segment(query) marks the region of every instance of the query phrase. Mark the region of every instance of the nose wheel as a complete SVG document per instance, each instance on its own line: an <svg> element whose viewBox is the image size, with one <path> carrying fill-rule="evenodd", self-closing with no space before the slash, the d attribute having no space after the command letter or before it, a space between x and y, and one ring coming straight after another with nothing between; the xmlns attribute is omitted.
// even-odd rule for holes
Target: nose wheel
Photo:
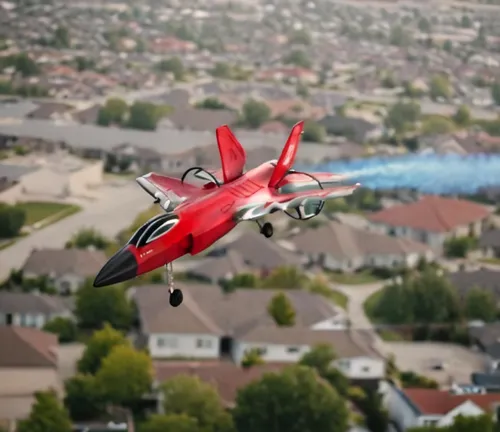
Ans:
<svg viewBox="0 0 500 432"><path fill-rule="evenodd" d="M181 290L174 288L174 283L173 268L172 263L166 264L166 274L167 282L169 289L169 304L173 307L177 307L181 305L183 301L183 294Z"/></svg>
<svg viewBox="0 0 500 432"><path fill-rule="evenodd" d="M272 237L273 233L273 226L271 223L267 222L263 224L261 224L258 220L257 223L259 225L260 231L261 234L268 238Z"/></svg>

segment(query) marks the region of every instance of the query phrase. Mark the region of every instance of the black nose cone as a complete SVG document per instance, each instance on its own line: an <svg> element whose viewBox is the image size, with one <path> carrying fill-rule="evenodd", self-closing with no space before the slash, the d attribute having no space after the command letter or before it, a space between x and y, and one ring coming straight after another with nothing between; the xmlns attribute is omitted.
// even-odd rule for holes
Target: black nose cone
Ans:
<svg viewBox="0 0 500 432"><path fill-rule="evenodd" d="M126 281L137 276L138 265L134 255L129 249L123 249L116 253L104 266L100 271L94 281L94 287L102 287L111 285Z"/></svg>

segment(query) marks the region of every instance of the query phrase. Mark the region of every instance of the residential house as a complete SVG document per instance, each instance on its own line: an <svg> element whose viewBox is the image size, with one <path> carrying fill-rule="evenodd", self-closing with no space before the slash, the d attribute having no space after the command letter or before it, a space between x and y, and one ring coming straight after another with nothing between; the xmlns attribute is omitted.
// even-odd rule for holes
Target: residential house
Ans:
<svg viewBox="0 0 500 432"><path fill-rule="evenodd" d="M428 246L407 238L396 238L359 229L333 221L331 221L314 229L309 229L291 238L290 242L294 244L297 251L306 256L309 265L316 265L328 270L348 272L355 271L368 267L375 268L391 268L400 266L413 267L418 263L419 259L433 260L434 254Z"/></svg>
<svg viewBox="0 0 500 432"><path fill-rule="evenodd" d="M26 175L36 170L34 167L18 166L19 165L2 164L0 162L0 201L8 201L2 198L2 192L19 183L21 178Z"/></svg>
<svg viewBox="0 0 500 432"><path fill-rule="evenodd" d="M500 229L490 229L483 232L480 237L478 246L483 256L487 258L500 258Z"/></svg>
<svg viewBox="0 0 500 432"><path fill-rule="evenodd" d="M385 398L390 418L396 425L399 431L403 432L409 428L421 426L432 426L442 427L451 425L458 416L477 416L489 413L495 413L500 401L500 394L496 393L482 394L457 394L452 391L433 389L410 388L402 389L390 386Z"/></svg>
<svg viewBox="0 0 500 432"><path fill-rule="evenodd" d="M462 147L457 139L453 135L449 134L442 134L438 135L422 136L418 138L419 144L419 152L431 152L439 154L457 154L462 155L467 154L467 151Z"/></svg>
<svg viewBox="0 0 500 432"><path fill-rule="evenodd" d="M93 278L107 261L106 255L101 251L73 249L33 249L22 268L24 277L29 279L47 276L54 285L59 293L65 295L76 292L84 283L89 278Z"/></svg>
<svg viewBox="0 0 500 432"><path fill-rule="evenodd" d="M61 317L70 318L72 315L69 303L60 297L37 293L28 293L4 291L0 291L0 325L30 327L35 327L41 329L49 321L57 317Z"/></svg>
<svg viewBox="0 0 500 432"><path fill-rule="evenodd" d="M465 200L432 196L426 196L415 202L391 207L372 214L368 218L374 230L378 232L398 237L406 237L426 244L436 249L440 249L446 240L450 238L471 235L480 236L488 225L491 210L481 205Z"/></svg>
<svg viewBox="0 0 500 432"><path fill-rule="evenodd" d="M245 260L238 251L230 250L225 255L219 256L214 256L199 260L186 272L189 277L195 279L215 284L225 280L230 280L235 276L239 274L244 274L253 273L253 269L245 264Z"/></svg>
<svg viewBox="0 0 500 432"><path fill-rule="evenodd" d="M15 430L16 422L25 418L30 414L35 392L52 389L61 394L62 388L58 373L58 358L57 353L58 345L57 336L31 328L8 326L0 326L0 382L0 427L5 427L9 432Z"/></svg>
<svg viewBox="0 0 500 432"><path fill-rule="evenodd" d="M213 250L208 253L208 257L221 257L227 255L229 251L236 251L242 258L245 265L261 275L265 275L277 268L287 266L301 266L304 261L298 254L289 250L266 238L256 231L249 230L245 232L234 241L219 246L215 246Z"/></svg>
<svg viewBox="0 0 500 432"><path fill-rule="evenodd" d="M160 121L158 127L176 128L181 130L204 131L214 132L220 125L233 125L238 119L238 113L230 110L217 110L192 108L176 109L172 114L168 115L165 119Z"/></svg>
<svg viewBox="0 0 500 432"><path fill-rule="evenodd" d="M95 104L85 109L73 112L72 116L74 120L81 124L86 124L93 125L97 123L99 113L102 107L100 104Z"/></svg>
<svg viewBox="0 0 500 432"><path fill-rule="evenodd" d="M339 116L340 115L327 115L318 121L326 129L328 134L344 136L358 143L363 143L380 139L384 133L383 127L360 118Z"/></svg>
<svg viewBox="0 0 500 432"><path fill-rule="evenodd" d="M70 105L61 103L53 102L46 103L42 103L35 109L31 112L27 114L26 118L37 120L72 120L71 114L70 112L75 108Z"/></svg>
<svg viewBox="0 0 500 432"><path fill-rule="evenodd" d="M491 374L498 374L500 371L500 323L493 323L491 324L486 324L482 326L471 326L469 329L469 334L478 347L485 353L487 357L485 367L487 372Z"/></svg>
<svg viewBox="0 0 500 432"><path fill-rule="evenodd" d="M132 290L131 295L137 305L140 327L137 343L147 347L154 360L174 357L208 359L231 358L236 363L240 363L248 349L258 349L266 362L294 363L316 343L329 343L333 345L340 359L351 359L358 363L363 362L360 372L364 377L379 376L381 372L378 354L364 336L362 331L346 331L345 314L323 297L301 290L287 290L286 294L290 300L296 312L295 326L286 328L277 326L267 312L267 306L277 291L270 289L239 289L226 295L218 286L177 282L178 287L184 292L183 310L168 308L168 286L143 286ZM343 365L349 371L355 371L355 365Z"/></svg>
<svg viewBox="0 0 500 432"><path fill-rule="evenodd" d="M482 268L475 270L462 270L448 274L448 278L452 284L463 298L469 291L475 288L481 288L488 291L493 294L499 304L500 304L500 271L486 268Z"/></svg>
<svg viewBox="0 0 500 432"><path fill-rule="evenodd" d="M128 165L127 170L136 173L144 173L152 171L162 171L164 163L164 156L152 149L140 147L126 143L121 145L117 146L112 149L110 154L116 158L116 169L120 171L120 167L124 164Z"/></svg>

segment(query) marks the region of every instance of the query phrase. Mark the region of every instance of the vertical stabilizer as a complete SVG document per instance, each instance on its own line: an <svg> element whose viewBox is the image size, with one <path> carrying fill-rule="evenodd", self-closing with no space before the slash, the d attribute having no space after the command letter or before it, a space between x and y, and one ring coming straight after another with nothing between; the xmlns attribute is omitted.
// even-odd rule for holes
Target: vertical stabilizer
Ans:
<svg viewBox="0 0 500 432"><path fill-rule="evenodd" d="M243 173L246 162L246 153L241 145L228 126L224 125L216 129L216 137L220 155L223 174L223 179L224 183L228 183L240 177Z"/></svg>

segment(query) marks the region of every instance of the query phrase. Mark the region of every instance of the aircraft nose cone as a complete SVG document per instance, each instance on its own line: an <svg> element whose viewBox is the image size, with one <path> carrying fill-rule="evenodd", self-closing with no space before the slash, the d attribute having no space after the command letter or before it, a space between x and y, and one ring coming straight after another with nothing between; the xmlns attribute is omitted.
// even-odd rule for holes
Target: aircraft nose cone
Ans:
<svg viewBox="0 0 500 432"><path fill-rule="evenodd" d="M138 264L134 255L129 249L123 249L117 253L105 264L96 277L94 281L94 287L103 287L119 283L133 278L137 276Z"/></svg>

